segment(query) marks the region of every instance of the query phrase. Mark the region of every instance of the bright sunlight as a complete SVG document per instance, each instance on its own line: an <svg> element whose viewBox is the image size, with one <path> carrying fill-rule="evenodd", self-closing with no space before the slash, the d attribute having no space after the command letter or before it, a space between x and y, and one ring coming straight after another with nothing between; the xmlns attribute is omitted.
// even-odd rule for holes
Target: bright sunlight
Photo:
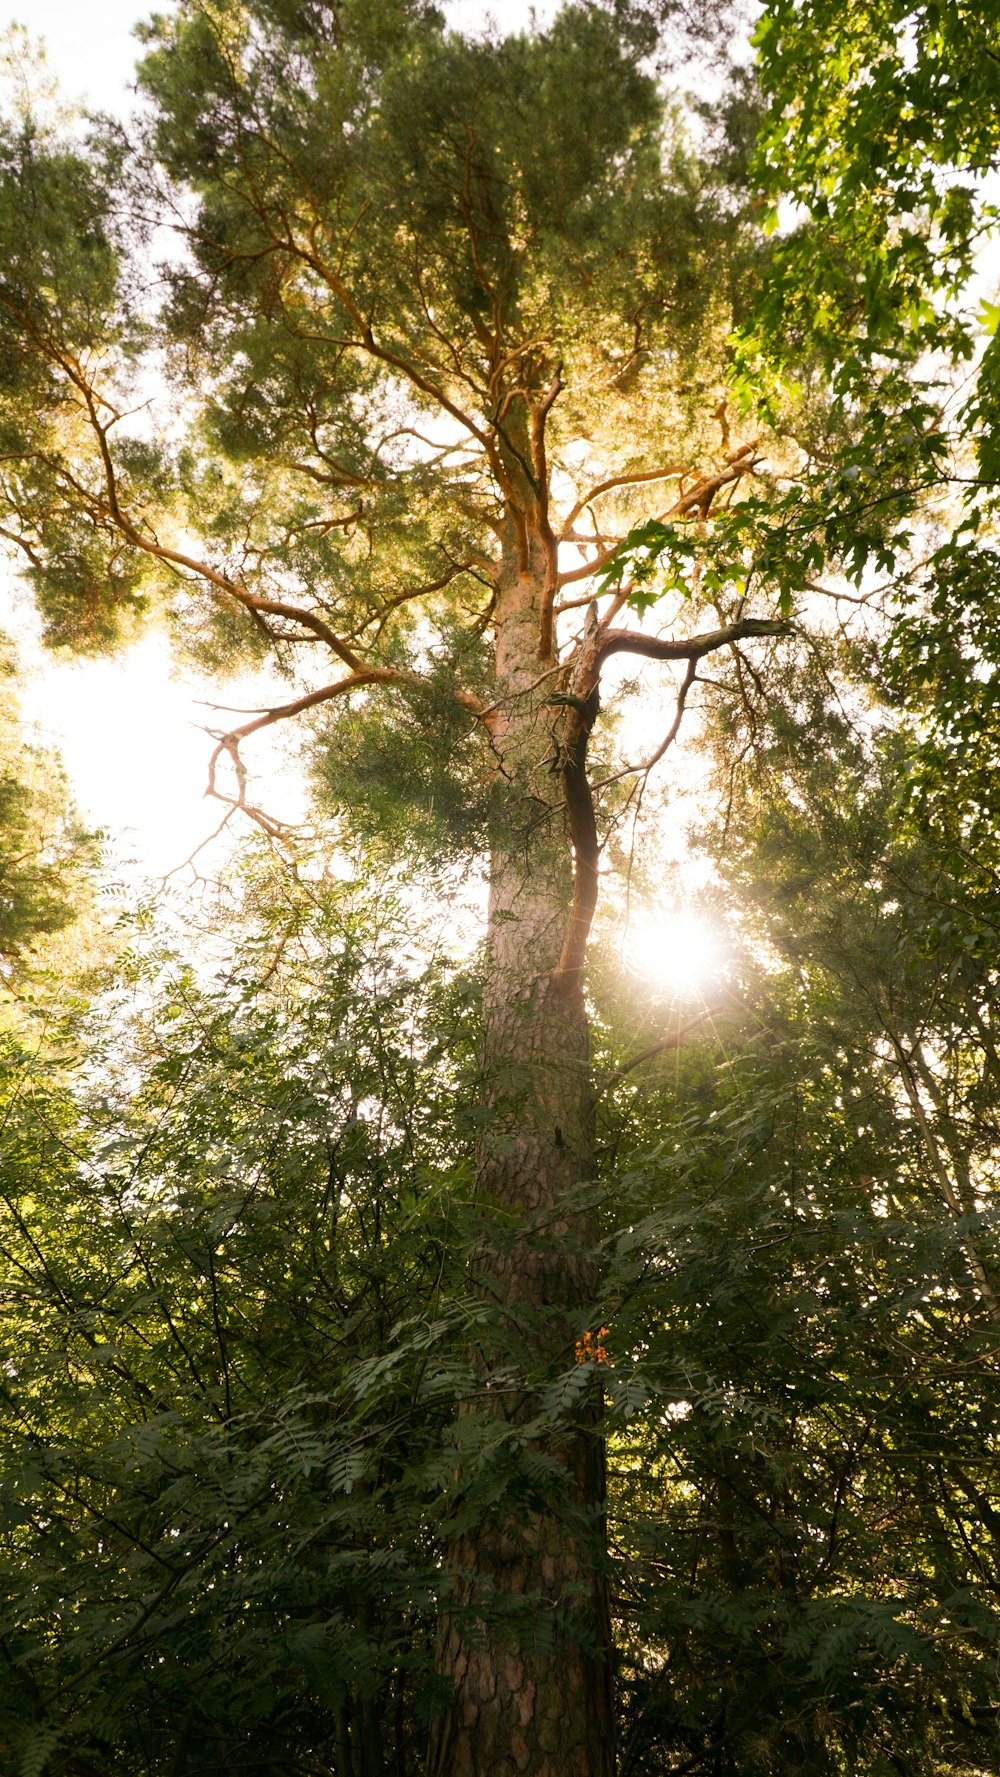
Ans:
<svg viewBox="0 0 1000 1777"><path fill-rule="evenodd" d="M705 999L719 983L725 965L727 948L724 936L718 925L709 916L695 908L674 905L653 907L631 914L624 949L626 967L654 990L666 991L678 999Z"/></svg>

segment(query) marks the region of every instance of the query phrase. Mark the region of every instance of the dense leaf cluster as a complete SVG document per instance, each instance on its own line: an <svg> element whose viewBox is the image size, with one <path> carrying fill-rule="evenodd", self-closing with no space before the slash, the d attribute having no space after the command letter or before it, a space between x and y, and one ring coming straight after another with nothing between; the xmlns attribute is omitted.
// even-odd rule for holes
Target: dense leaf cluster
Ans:
<svg viewBox="0 0 1000 1777"><path fill-rule="evenodd" d="M954 890L922 843L893 840L884 816L898 785L898 755L866 752L829 707L808 713L828 742L807 755L775 706L765 792L741 809L739 846L725 848L739 920L768 941L766 970L744 954L742 1004L674 1063L623 1078L605 1107L603 1173L582 1188L602 1205L601 1289L560 1378L536 1376L532 1319L500 1320L469 1283L485 1231L469 1195L477 1010L474 975L440 954L390 894L262 869L243 895L245 937L232 964L213 980L139 929L119 988L41 1060L7 1040L2 1228L5 1323L3 1738L14 1768L62 1773L271 1771L416 1772L436 1691L433 1632L448 1591L444 1541L494 1514L560 1507L553 1439L588 1391L602 1387L608 1414L613 1601L619 1631L623 1770L748 1773L987 1769L996 1747L991 1650L998 1628L995 1336L980 1277L996 1275L993 990L941 909ZM491 1385L534 1390L532 1414L500 1422L478 1398L476 1350L488 1359ZM542 1633L529 1600L503 1610L512 1641ZM915 1120L903 1067L910 1067L926 1113ZM583 1334L603 1326L602 1363Z"/></svg>

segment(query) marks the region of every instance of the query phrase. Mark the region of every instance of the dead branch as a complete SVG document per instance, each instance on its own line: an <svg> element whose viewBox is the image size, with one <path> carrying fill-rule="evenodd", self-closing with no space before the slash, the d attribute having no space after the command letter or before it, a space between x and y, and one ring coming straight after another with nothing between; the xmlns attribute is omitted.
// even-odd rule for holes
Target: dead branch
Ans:
<svg viewBox="0 0 1000 1777"><path fill-rule="evenodd" d="M758 637L779 637L792 634L794 626L787 620L746 618L683 641L644 635L640 632L628 629L609 629L603 635L598 646L598 664L617 652L628 652L652 659L696 661L723 647Z"/></svg>

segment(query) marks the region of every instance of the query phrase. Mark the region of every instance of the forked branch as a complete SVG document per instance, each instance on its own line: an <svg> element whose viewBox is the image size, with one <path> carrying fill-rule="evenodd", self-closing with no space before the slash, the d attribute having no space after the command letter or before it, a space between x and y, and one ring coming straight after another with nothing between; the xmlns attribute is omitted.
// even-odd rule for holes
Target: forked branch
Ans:
<svg viewBox="0 0 1000 1777"><path fill-rule="evenodd" d="M574 692L557 700L566 706L569 737L563 742L563 780L574 858L573 898L562 950L553 978L567 995L581 992L587 944L597 904L599 884L598 865L600 847L591 786L586 771L586 757L589 735L599 707L599 681L601 664L612 652L629 651L657 659L687 661L687 668L678 696L674 719L663 742L646 765L651 770L673 742L680 729L689 692L696 679L698 661L711 652L754 637L787 635L793 627L788 621L747 618L683 641L644 636L635 631L607 629L595 622L587 627L577 658L573 680Z"/></svg>

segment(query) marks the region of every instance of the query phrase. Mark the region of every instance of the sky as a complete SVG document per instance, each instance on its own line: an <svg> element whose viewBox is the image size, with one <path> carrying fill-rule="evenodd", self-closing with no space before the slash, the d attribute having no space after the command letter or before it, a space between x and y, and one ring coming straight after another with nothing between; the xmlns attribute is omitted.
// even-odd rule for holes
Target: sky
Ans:
<svg viewBox="0 0 1000 1777"><path fill-rule="evenodd" d="M97 6L82 4L80 0L32 0L12 5L0 0L0 17L4 29L14 21L26 26L34 38L44 38L50 70L57 76L68 99L85 99L94 107L119 113L129 102L128 86L133 77L136 45L130 35L133 25L146 9L134 0L100 0Z"/></svg>
<svg viewBox="0 0 1000 1777"><path fill-rule="evenodd" d="M23 23L34 36L45 39L48 61L69 98L85 98L92 106L117 113L129 105L137 45L130 34L137 20L170 9L169 0L101 0L91 6L79 0L21 0L12 6L8 0L0 0L0 23L4 29L12 22ZM478 29L491 14L501 19L506 30L528 21L532 8L527 0L499 0L491 6L479 0L445 0L444 10L451 24L460 29ZM536 2L534 13L543 18L554 10L554 0Z"/></svg>
<svg viewBox="0 0 1000 1777"><path fill-rule="evenodd" d="M151 633L126 656L99 662L54 661L37 647L37 629L14 579L0 564L0 627L19 636L27 668L21 708L41 740L58 748L84 818L107 833L117 862L127 874L155 879L184 867L185 860L219 823L220 805L204 798L212 745L205 728L226 726L226 719L206 706L210 699L244 706L284 700L288 693L264 679L221 686L175 672L165 638ZM22 0L12 5L0 0L0 33L14 22L26 25L32 37L44 41L47 65L67 99L121 115L132 106L135 57L140 48L131 34L137 19L167 7L169 0L98 0L97 7L71 0ZM288 737L263 736L244 750L254 775L254 795L268 810L293 823L305 817L305 790L300 778L287 767ZM526 0L506 0L492 8L474 0L453 0L444 7L452 25L472 31L498 13L507 29L527 21L532 9ZM221 862L222 848L216 844L199 855L198 868L208 869ZM554 0L533 9L540 18L554 10Z"/></svg>
<svg viewBox="0 0 1000 1777"><path fill-rule="evenodd" d="M220 684L177 669L163 634L149 633L127 654L96 661L55 659L39 646L37 620L24 590L0 559L0 630L17 636L23 656L22 713L40 741L58 750L83 817L106 834L109 858L120 881L142 893L147 883L170 877L179 885L222 869L239 835L237 827L212 842L223 810L205 795L213 742L207 730L231 723L218 706L260 707L286 700L288 688L264 677ZM133 106L135 58L141 47L131 35L136 20L155 10L167 10L171 0L99 0L96 9L76 0L0 0L0 37L11 23L26 24L33 39L44 41L47 65L67 100L122 116ZM253 799L270 813L293 824L307 819L307 785L293 763L295 739L284 725L244 746ZM470 34L498 21L506 31L553 16L560 0L442 0L449 24ZM663 922L673 930L677 915L672 902L632 923L622 967L646 979L660 972L657 961L678 957L678 944L663 945ZM672 993L698 993L719 969L717 936L708 924L694 922L683 941L686 969L681 980L672 964L662 985ZM684 818L679 818L671 850L682 861Z"/></svg>

